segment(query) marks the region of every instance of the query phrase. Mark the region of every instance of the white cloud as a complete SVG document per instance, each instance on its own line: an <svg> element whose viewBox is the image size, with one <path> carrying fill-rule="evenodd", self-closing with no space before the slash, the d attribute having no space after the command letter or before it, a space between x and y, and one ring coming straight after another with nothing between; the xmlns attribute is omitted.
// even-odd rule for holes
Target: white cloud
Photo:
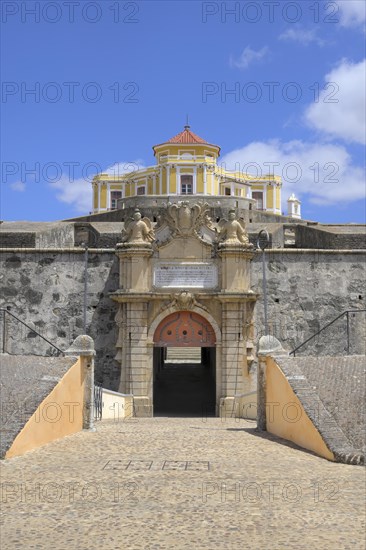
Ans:
<svg viewBox="0 0 366 550"><path fill-rule="evenodd" d="M73 180L68 175L64 174L58 181L49 182L49 186L57 191L56 194L56 199L62 202L73 206L74 210L87 215L92 209L92 188L91 181L93 177L93 174L88 174L88 178L81 178ZM129 162L118 162L102 171L102 173L115 176L121 175L130 172L143 169L143 161L139 160Z"/></svg>
<svg viewBox="0 0 366 550"><path fill-rule="evenodd" d="M364 144L366 140L366 133L365 122L366 112L365 108L366 60L355 63L343 59L337 67L325 76L326 83L319 95L318 101L309 106L305 113L305 119L310 126L332 137L339 138L349 141Z"/></svg>
<svg viewBox="0 0 366 550"><path fill-rule="evenodd" d="M288 41L292 41L297 42L305 46L311 43L315 43L321 46L325 44L325 41L321 39L317 36L317 28L310 29L306 30L299 27L289 28L279 36L279 40Z"/></svg>
<svg viewBox="0 0 366 550"><path fill-rule="evenodd" d="M365 24L366 16L366 4L364 0L338 0L337 2L339 9L339 14L340 24L345 27L353 27L362 26Z"/></svg>
<svg viewBox="0 0 366 550"><path fill-rule="evenodd" d="M282 208L287 213L287 200L290 194L295 193L298 197L306 196L310 202L326 205L345 203L363 199L365 195L365 175L362 168L353 164L352 158L343 146L319 142L305 142L298 140L283 142L279 140L272 140L267 142L253 142L243 148L232 151L223 157L222 162L229 169L235 169L257 175L254 162L260 167L258 175L264 175L270 173L282 176L283 185L282 194L283 203Z"/></svg>
<svg viewBox="0 0 366 550"><path fill-rule="evenodd" d="M49 183L50 187L56 190L56 199L62 202L73 206L74 210L87 215L92 209L92 189L91 182L83 178L76 179L72 181L67 175L64 175L57 181Z"/></svg>
<svg viewBox="0 0 366 550"><path fill-rule="evenodd" d="M235 60L230 56L230 66L235 68L244 69L248 68L250 64L261 60L269 53L269 49L266 46L261 49L256 51L247 46L243 51L239 58Z"/></svg>
<svg viewBox="0 0 366 550"><path fill-rule="evenodd" d="M14 191L19 192L24 192L26 188L25 182L19 180L10 184L10 188Z"/></svg>

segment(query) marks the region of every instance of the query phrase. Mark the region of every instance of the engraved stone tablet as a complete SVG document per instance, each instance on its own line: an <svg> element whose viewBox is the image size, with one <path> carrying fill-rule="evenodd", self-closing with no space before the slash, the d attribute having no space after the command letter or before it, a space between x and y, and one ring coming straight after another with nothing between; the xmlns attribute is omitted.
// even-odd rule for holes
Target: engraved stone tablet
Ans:
<svg viewBox="0 0 366 550"><path fill-rule="evenodd" d="M199 262L193 263L184 262L180 263L176 262L165 262L155 266L154 273L154 286L164 288L213 288L217 286L218 282L217 266L213 263L207 262Z"/></svg>

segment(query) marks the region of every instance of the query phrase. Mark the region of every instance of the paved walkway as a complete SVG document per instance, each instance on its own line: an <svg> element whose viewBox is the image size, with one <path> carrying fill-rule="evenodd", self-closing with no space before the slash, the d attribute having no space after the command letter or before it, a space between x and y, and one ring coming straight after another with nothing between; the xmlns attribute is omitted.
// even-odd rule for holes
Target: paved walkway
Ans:
<svg viewBox="0 0 366 550"><path fill-rule="evenodd" d="M198 418L153 418L98 424L97 433L82 432L16 458L2 462L2 510L1 549L91 550L146 550L169 549L186 550L242 549L261 550L308 549L365 550L364 471L362 467L332 463L288 445L278 443L274 437L257 435L254 422L209 418L205 421Z"/></svg>

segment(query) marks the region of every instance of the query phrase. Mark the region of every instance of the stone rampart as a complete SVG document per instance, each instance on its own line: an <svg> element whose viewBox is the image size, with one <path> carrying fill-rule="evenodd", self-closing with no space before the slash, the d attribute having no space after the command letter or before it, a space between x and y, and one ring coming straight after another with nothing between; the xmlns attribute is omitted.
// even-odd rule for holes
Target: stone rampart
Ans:
<svg viewBox="0 0 366 550"><path fill-rule="evenodd" d="M291 350L345 310L356 309L365 309L366 291L365 284L365 252L359 251L272 249L266 252L267 264L268 308L270 332L281 341L286 349ZM0 255L0 292L1 296L0 307L10 307L10 311L32 326L62 349L66 349L76 336L83 333L84 250L80 247L57 249L3 249ZM117 332L115 319L116 305L110 298L109 293L118 289L118 264L114 248L98 249L91 248L88 253L87 326L87 332L95 341L96 355L96 380L112 390L117 390L119 381L119 366L115 360ZM20 329L15 321L8 326L6 347L10 353L45 353L27 328ZM262 266L261 253L257 251L251 264L252 278L252 290L259 293L259 299L255 308L255 344L264 333L262 293ZM345 352L346 325L341 320L317 342L316 353L340 354ZM364 354L365 324L363 314L351 318L351 353ZM112 234L110 226L104 233L94 224L99 233L107 238ZM23 330L21 341L16 336L18 330ZM303 350L309 355L314 347Z"/></svg>

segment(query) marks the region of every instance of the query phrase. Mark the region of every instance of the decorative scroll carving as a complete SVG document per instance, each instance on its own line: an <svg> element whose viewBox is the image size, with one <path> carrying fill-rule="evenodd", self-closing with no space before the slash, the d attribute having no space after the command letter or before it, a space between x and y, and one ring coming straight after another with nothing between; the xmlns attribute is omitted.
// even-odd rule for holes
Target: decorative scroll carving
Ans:
<svg viewBox="0 0 366 550"><path fill-rule="evenodd" d="M209 310L199 302L196 299L194 294L185 290L179 291L181 292L171 294L170 297L171 301L161 310L164 310L173 307L178 310L192 310L195 306L207 311Z"/></svg>
<svg viewBox="0 0 366 550"><path fill-rule="evenodd" d="M174 236L198 236L197 232L202 225L206 225L213 230L213 226L212 221L209 215L210 206L206 203L195 203L192 207L188 201L180 201L176 204L168 203L166 215L164 220L171 230Z"/></svg>
<svg viewBox="0 0 366 550"><path fill-rule="evenodd" d="M182 290L181 292L173 294L173 300L172 305L174 305L177 309L188 310L193 308L197 303L195 297L191 292Z"/></svg>

